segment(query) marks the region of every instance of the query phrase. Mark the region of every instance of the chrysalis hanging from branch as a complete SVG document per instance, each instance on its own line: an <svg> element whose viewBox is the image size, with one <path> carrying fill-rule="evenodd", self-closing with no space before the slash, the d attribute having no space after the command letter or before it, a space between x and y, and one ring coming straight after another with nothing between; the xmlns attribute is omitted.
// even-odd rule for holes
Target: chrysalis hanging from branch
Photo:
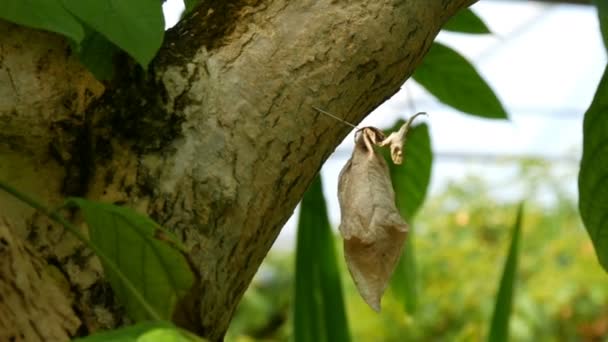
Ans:
<svg viewBox="0 0 608 342"><path fill-rule="evenodd" d="M386 137L378 128L366 127L358 130L355 136L355 146L351 157L343 168L339 176L338 195L342 219L339 229L344 240L344 254L348 268L362 298L376 311L380 311L381 299L401 254L407 234L408 226L399 213L395 203L395 196L388 167L383 157L376 152L376 147L390 146L393 163L399 164L403 162L403 146L409 128L414 118L425 113L418 113L410 118L399 130Z"/></svg>

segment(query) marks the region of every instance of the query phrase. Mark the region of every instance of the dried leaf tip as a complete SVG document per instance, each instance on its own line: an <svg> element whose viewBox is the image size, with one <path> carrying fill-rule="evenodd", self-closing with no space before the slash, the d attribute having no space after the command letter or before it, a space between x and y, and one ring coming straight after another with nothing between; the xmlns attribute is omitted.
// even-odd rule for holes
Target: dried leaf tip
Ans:
<svg viewBox="0 0 608 342"><path fill-rule="evenodd" d="M404 146L407 134L412 123L415 118L421 115L427 115L427 112L418 112L408 119L401 127L398 131L392 133L378 145L382 146L386 146L390 144L391 158L395 164L401 164L403 161L403 146Z"/></svg>

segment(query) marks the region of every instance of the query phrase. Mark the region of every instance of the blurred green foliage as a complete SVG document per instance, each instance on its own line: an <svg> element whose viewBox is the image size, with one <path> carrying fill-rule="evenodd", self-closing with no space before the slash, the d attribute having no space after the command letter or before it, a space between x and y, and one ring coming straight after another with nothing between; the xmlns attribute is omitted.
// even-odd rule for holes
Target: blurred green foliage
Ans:
<svg viewBox="0 0 608 342"><path fill-rule="evenodd" d="M516 292L510 324L510 337L515 341L599 341L608 339L608 277L598 263L591 243L578 217L573 189L564 188L563 177L575 177L575 169L558 172L552 165L533 160L520 163L512 179L506 179L502 185L473 176L449 185L440 193L430 197L416 218L416 248L419 294L416 317L408 316L398 298L390 291L384 296L382 313L376 314L360 298L339 255L344 281L344 292L353 341L483 341L487 336L497 289L509 244L516 205L496 195L497 187L523 189L526 202L525 223L522 230ZM229 331L226 341L289 341L291 336L290 309L293 284L293 254L286 252L273 252L266 260L240 304Z"/></svg>
<svg viewBox="0 0 608 342"><path fill-rule="evenodd" d="M327 214L326 203L323 192L321 176L317 175L305 194L301 202L297 233L295 271L295 281L293 301L293 341L298 342L350 342L350 335L345 312L344 297L342 292L341 277L342 273L338 265L335 242Z"/></svg>

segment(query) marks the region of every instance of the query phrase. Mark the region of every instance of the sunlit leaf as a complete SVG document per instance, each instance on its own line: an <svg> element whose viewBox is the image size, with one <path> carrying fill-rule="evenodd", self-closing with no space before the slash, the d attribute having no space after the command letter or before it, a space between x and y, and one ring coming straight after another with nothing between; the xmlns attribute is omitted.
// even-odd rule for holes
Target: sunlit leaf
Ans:
<svg viewBox="0 0 608 342"><path fill-rule="evenodd" d="M85 23L100 33L117 46L125 51L145 68L155 55L162 44L164 33L164 19L160 0L132 0L128 1L118 0L62 0L65 7L73 14Z"/></svg>
<svg viewBox="0 0 608 342"><path fill-rule="evenodd" d="M188 342L192 340L181 333L171 322L165 321L157 321L153 322L144 322L134 325L114 330L97 333L86 337L73 340L73 342L144 342L148 341L171 342Z"/></svg>
<svg viewBox="0 0 608 342"><path fill-rule="evenodd" d="M137 338L137 342L192 342L193 340L184 335L182 332L176 329L156 329L146 332Z"/></svg>
<svg viewBox="0 0 608 342"><path fill-rule="evenodd" d="M608 271L608 137L608 66L607 66L592 102L584 117L583 130L583 153L578 180L579 200L579 209L583 221L595 248L599 261L604 269Z"/></svg>
<svg viewBox="0 0 608 342"><path fill-rule="evenodd" d="M456 15L449 19L442 29L456 32L474 34L490 34L491 32L481 18L478 17L470 8L466 8L457 13Z"/></svg>
<svg viewBox="0 0 608 342"><path fill-rule="evenodd" d="M496 299L489 333L488 337L488 341L495 342L509 341L509 323L512 309L513 301L519 250L519 245L523 213L523 203L518 208L516 219L513 227L512 238L510 246L502 274Z"/></svg>
<svg viewBox="0 0 608 342"><path fill-rule="evenodd" d="M322 190L321 176L317 176L303 198L301 205L297 239L296 256L294 313L294 341L298 342L337 341L350 341L350 337L345 310L339 270L335 250L334 240L329 223L325 201Z"/></svg>
<svg viewBox="0 0 608 342"><path fill-rule="evenodd" d="M85 34L83 28L76 18L65 9L59 1L43 0L16 0L14 1L3 1L0 13L0 18L22 25L26 26L58 33L70 38L73 42L78 43L84 38Z"/></svg>
<svg viewBox="0 0 608 342"><path fill-rule="evenodd" d="M594 4L596 5L598 13L598 17L600 25L600 29L602 34L605 47L608 51L608 1L602 0L594 0Z"/></svg>
<svg viewBox="0 0 608 342"><path fill-rule="evenodd" d="M67 203L81 208L89 229L90 243L100 249L118 268L128 279L154 310L163 319L171 319L176 303L192 288L194 279L193 274L182 252L182 248L174 236L157 225L154 221L127 208L72 197ZM106 276L119 300L125 307L130 317L137 321L150 319L149 314L135 298L115 271L102 259Z"/></svg>
<svg viewBox="0 0 608 342"><path fill-rule="evenodd" d="M486 82L479 74L471 63L457 52L446 46L435 42L432 46L420 65L413 74L413 79L425 88L440 101L456 109L466 113L486 118L507 119L507 114L494 92Z"/></svg>
<svg viewBox="0 0 608 342"><path fill-rule="evenodd" d="M429 132L426 123L410 128L404 150L404 161L402 165L396 165L390 161L389 151L382 151L390 170L392 183L395 190L397 207L400 213L409 225L408 237L401 257L392 277L390 285L393 294L403 302L408 313L413 314L416 310L418 298L415 255L413 242L415 238L413 226L415 215L424 202L430 182L433 158ZM388 132L397 130L405 121L399 120Z"/></svg>

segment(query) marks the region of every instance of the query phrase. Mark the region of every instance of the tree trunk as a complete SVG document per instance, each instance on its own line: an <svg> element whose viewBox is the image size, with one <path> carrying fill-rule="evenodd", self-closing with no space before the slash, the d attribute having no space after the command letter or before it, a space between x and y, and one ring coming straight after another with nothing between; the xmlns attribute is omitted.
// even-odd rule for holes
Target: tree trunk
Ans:
<svg viewBox="0 0 608 342"><path fill-rule="evenodd" d="M143 72L124 57L117 62L118 79L103 86L81 67L61 37L0 22L0 178L54 207L69 195L128 205L148 214L182 238L201 277L192 306L182 307L178 321L212 340L221 340L238 302L271 245L320 167L350 128L311 109L316 105L356 123L397 91L423 57L443 23L458 10L475 1L467 0L290 1L239 0L235 1L205 1L179 25L167 33L164 46L148 72ZM0 233L10 235L12 243L0 244L0 251L25 260L0 259L0 272L13 263L37 270L32 274L54 280L54 294L38 304L50 324L40 325L39 340L57 340L123 324L126 320L102 275L98 260L62 228L0 192L0 216L5 222ZM11 301L26 300L40 291L36 286L0 295L0 323L31 319L36 312L11 306ZM35 340L34 336L20 335L28 326L15 324L5 327L16 340ZM15 281L15 273L0 273L0 287ZM50 323L59 317L68 317L60 327ZM53 277L46 276L43 265L52 265Z"/></svg>

